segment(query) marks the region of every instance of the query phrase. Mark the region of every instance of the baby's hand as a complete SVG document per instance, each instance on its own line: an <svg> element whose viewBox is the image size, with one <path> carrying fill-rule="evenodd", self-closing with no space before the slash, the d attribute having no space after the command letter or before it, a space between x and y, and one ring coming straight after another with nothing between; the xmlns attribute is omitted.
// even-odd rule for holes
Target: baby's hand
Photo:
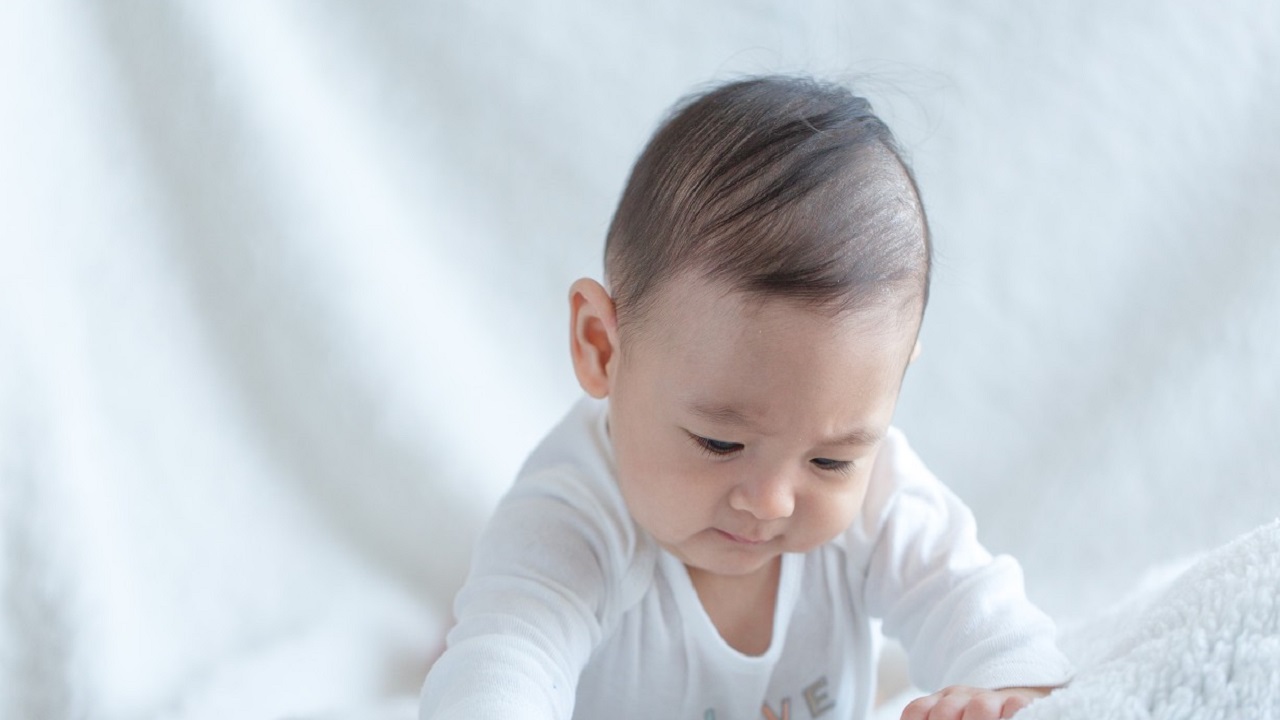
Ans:
<svg viewBox="0 0 1280 720"><path fill-rule="evenodd" d="M1046 696L1054 688L1011 688L995 690L962 686L951 686L933 694L913 700L904 710L900 720L997 720L1011 717L1036 699Z"/></svg>

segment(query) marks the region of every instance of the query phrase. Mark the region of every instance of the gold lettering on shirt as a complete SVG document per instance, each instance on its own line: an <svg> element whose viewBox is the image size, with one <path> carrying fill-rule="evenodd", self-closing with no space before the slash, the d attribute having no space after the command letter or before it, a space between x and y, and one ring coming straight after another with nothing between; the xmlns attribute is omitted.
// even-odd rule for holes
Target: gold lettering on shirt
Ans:
<svg viewBox="0 0 1280 720"><path fill-rule="evenodd" d="M835 703L827 693L827 678L823 676L803 690L803 695L812 718L817 718L835 708Z"/></svg>
<svg viewBox="0 0 1280 720"><path fill-rule="evenodd" d="M815 719L827 713L836 708L836 703L828 693L828 679L823 676L804 688L802 693L811 718ZM766 700L761 707L761 715L763 720L791 720L791 705L789 696L781 699L779 707L779 711L775 711ZM712 708L707 708L704 713L703 720L716 720L716 711Z"/></svg>
<svg viewBox="0 0 1280 720"><path fill-rule="evenodd" d="M761 711L765 720L790 720L790 698L783 698L780 705L781 711L781 715L776 714L769 706L767 702L762 705Z"/></svg>

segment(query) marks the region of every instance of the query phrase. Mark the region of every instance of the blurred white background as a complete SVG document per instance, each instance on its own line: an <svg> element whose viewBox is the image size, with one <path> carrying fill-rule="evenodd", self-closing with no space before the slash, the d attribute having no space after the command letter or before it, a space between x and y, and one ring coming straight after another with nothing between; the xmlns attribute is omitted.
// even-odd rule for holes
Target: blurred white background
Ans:
<svg viewBox="0 0 1280 720"><path fill-rule="evenodd" d="M973 505L986 543L1023 560L1032 597L1065 623L1105 608L1150 568L1216 546L1280 513L1280 8L1275 2L819 2L238 2L102 3L0 2L0 717L243 718L355 713L413 697L443 628L475 534L530 448L578 395L567 361L566 287L579 275L599 276L604 232L631 163L669 104L697 85L745 73L804 72L845 79L874 102L913 159L936 235L938 266L921 359L910 373L897 419L931 467Z"/></svg>

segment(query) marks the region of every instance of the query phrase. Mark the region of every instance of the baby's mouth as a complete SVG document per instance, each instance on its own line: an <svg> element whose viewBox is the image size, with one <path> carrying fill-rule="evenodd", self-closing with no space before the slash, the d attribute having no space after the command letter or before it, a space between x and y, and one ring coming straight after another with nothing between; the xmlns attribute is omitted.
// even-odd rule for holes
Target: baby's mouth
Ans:
<svg viewBox="0 0 1280 720"><path fill-rule="evenodd" d="M770 540L767 538L755 538L738 535L717 528L717 532L727 539L735 543L745 545L762 545Z"/></svg>

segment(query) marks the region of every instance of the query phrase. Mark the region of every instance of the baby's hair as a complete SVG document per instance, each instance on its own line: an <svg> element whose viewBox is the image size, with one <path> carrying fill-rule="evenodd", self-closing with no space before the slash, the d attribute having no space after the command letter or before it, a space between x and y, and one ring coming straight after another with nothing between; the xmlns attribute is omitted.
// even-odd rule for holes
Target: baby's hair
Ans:
<svg viewBox="0 0 1280 720"><path fill-rule="evenodd" d="M622 325L642 318L664 282L689 272L758 298L786 298L836 313L897 301L922 313L928 298L932 250L928 224L915 180L887 126L874 114L869 103L843 86L807 78L768 76L735 81L677 102L636 162L608 232L605 254L606 277Z"/></svg>

